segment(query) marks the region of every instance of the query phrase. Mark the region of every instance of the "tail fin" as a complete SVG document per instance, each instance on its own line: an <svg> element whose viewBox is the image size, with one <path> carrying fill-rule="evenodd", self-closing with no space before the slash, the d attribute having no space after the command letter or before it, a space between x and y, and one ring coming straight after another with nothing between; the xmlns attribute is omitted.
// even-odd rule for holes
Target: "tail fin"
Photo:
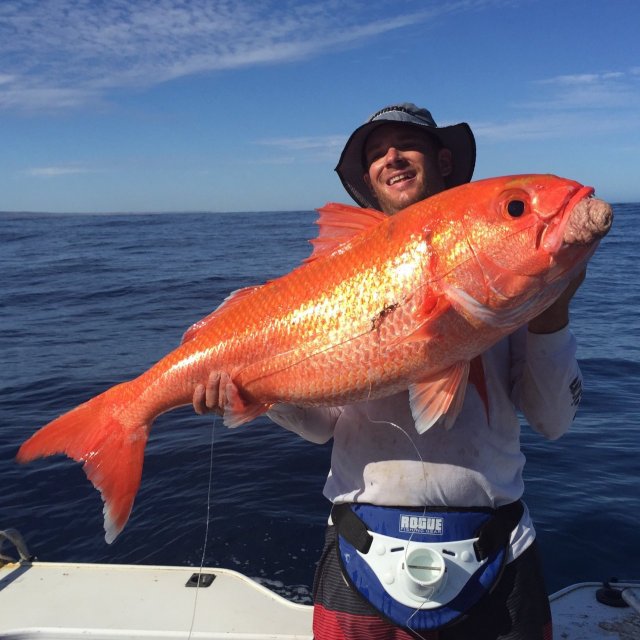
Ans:
<svg viewBox="0 0 640 640"><path fill-rule="evenodd" d="M151 425L143 422L136 423L127 417L128 412L122 410L127 403L122 399L122 387L129 383L125 383L112 388L54 420L37 432L20 447L17 456L19 462L24 463L40 457L62 453L83 464L83 470L96 489L100 491L104 504L104 524L106 542L111 543L121 531L128 520L141 479L144 451Z"/></svg>

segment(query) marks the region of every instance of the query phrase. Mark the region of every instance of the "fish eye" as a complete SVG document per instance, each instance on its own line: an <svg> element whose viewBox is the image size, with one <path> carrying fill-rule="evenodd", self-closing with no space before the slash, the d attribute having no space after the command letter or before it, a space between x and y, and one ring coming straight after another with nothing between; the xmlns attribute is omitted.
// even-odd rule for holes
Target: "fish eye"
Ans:
<svg viewBox="0 0 640 640"><path fill-rule="evenodd" d="M507 205L507 210L508 214L512 217L520 217L525 211L525 201L518 199L514 199L509 201Z"/></svg>

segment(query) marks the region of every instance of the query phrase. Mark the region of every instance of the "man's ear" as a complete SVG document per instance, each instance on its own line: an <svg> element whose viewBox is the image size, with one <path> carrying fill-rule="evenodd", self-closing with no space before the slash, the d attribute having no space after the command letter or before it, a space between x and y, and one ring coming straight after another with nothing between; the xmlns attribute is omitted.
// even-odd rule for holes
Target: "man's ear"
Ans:
<svg viewBox="0 0 640 640"><path fill-rule="evenodd" d="M452 173L453 169L453 160L451 151L447 148L443 148L439 150L438 157L438 165L440 172L443 177L447 177Z"/></svg>

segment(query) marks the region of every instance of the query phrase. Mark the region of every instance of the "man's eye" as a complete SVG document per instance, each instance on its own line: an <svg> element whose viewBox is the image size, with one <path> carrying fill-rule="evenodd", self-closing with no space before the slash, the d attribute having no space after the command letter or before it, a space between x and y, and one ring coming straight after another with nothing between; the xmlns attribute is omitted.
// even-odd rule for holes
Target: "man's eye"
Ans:
<svg viewBox="0 0 640 640"><path fill-rule="evenodd" d="M384 155L382 151L376 150L378 151L372 151L367 153L366 158L367 166L369 166L375 162L376 161L383 157L383 155Z"/></svg>

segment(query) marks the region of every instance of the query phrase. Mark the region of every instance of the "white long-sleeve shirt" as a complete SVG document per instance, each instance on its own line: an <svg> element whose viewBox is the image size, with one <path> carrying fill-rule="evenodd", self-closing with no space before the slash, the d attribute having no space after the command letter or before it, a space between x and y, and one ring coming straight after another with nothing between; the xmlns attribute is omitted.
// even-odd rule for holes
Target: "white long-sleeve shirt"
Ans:
<svg viewBox="0 0 640 640"><path fill-rule="evenodd" d="M460 415L449 431L438 423L421 435L417 433L409 405L408 391L388 397L334 408L304 408L277 404L267 413L274 422L312 442L321 443L333 438L331 467L323 493L331 502L360 502L388 506L498 507L520 499L524 490L522 474L526 458L520 449L520 426L517 411L521 411L532 428L548 439L556 439L566 432L573 420L579 399L582 378L575 356L576 342L568 327L553 334L534 335L523 328L498 343L482 355L488 398L488 414L476 388L469 383ZM511 559L515 558L533 541L535 534L527 509L512 537Z"/></svg>

